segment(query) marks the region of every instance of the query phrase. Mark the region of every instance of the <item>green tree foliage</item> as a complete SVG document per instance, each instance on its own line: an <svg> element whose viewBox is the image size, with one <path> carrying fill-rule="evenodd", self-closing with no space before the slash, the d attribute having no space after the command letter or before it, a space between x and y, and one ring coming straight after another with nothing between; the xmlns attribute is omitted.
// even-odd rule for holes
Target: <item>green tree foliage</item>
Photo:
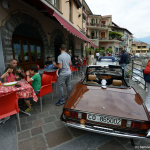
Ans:
<svg viewBox="0 0 150 150"><path fill-rule="evenodd" d="M96 49L95 51L95 55L97 52L100 53L100 55L103 55L104 51L99 45L99 49Z"/></svg>
<svg viewBox="0 0 150 150"><path fill-rule="evenodd" d="M110 49L109 47L106 51L106 53L111 53L112 55L113 51L111 48Z"/></svg>
<svg viewBox="0 0 150 150"><path fill-rule="evenodd" d="M122 38L123 36L121 33L113 31L109 31L109 35L112 39L117 38Z"/></svg>

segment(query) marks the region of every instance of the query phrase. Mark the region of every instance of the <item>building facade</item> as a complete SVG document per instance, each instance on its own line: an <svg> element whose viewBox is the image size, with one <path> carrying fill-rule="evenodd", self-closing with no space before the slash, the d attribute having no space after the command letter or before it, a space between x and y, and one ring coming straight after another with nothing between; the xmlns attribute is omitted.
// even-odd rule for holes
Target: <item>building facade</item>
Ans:
<svg viewBox="0 0 150 150"><path fill-rule="evenodd" d="M147 55L147 54L149 50L149 45L148 44L143 42L133 41L132 45L132 49L131 50L132 54L134 54L138 56L142 56Z"/></svg>
<svg viewBox="0 0 150 150"><path fill-rule="evenodd" d="M90 9L85 1L86 0L83 0L83 33L96 45L104 50L106 50L109 48L110 48L114 51L112 52L118 53L123 49L124 49L128 52L130 52L131 44L130 38L131 38L132 33L126 29L124 28L119 27L119 26L112 22L112 16L110 15L104 16L98 15L94 15ZM111 36L110 32L114 32L121 33L123 36L123 38L121 38L117 36ZM90 47L89 46L88 43L86 46Z"/></svg>
<svg viewBox="0 0 150 150"><path fill-rule="evenodd" d="M111 27L112 31L117 32L122 34L123 36L121 39L121 41L119 45L119 51L123 50L123 49L127 51L129 54L131 52L132 44L133 37L132 34L128 29L120 27L116 24L113 22L112 21L112 26Z"/></svg>
<svg viewBox="0 0 150 150"><path fill-rule="evenodd" d="M87 42L91 42L92 45L95 46L84 34L79 31L82 27L82 0L74 0L70 1L58 0L14 0L12 1L2 0L0 6L0 59L0 69L2 73L5 68L9 63L12 58L16 58L18 61L18 65L22 67L25 71L30 68L28 67L34 64L41 65L39 66L43 67L47 56L50 56L52 61L56 61L58 56L60 52L59 48L62 43L66 44L67 48L67 51L71 51L72 55L78 55L80 58L84 53L84 46L85 41Z"/></svg>

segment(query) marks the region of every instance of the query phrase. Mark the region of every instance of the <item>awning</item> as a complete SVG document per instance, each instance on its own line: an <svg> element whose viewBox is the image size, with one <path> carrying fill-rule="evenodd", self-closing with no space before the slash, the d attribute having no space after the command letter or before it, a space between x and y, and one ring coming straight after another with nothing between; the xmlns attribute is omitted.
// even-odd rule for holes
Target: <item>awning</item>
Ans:
<svg viewBox="0 0 150 150"><path fill-rule="evenodd" d="M53 9L46 1L42 0L40 0L43 4L44 6L51 16L53 16L59 21L61 25L64 25L62 26L68 30L66 31L68 31L79 38L80 38L87 42L91 43L91 46L97 48L99 47L97 46L96 45L92 43L93 42L89 40L84 34L79 31L72 25L62 16L60 16L60 14Z"/></svg>

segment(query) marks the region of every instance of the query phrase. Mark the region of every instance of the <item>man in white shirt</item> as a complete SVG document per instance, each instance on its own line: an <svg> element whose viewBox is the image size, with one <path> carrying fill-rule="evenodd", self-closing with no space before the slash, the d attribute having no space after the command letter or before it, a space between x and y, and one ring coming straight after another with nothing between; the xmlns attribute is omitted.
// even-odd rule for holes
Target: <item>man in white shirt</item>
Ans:
<svg viewBox="0 0 150 150"><path fill-rule="evenodd" d="M99 52L96 52L96 60L98 61L100 55Z"/></svg>

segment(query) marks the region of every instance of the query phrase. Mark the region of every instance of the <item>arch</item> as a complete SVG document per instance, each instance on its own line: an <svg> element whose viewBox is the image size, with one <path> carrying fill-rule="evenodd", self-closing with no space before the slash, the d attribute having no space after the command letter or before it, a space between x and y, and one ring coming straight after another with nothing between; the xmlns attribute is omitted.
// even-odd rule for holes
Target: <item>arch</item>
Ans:
<svg viewBox="0 0 150 150"><path fill-rule="evenodd" d="M40 36L43 44L43 59L45 56L45 54L48 50L48 42L47 37L40 23L33 17L25 13L19 11L19 12L15 14L11 14L9 18L6 22L4 26L2 28L2 39L3 49L5 65L9 64L10 61L13 57L12 44L12 36L16 28L21 24L28 24L34 27Z"/></svg>
<svg viewBox="0 0 150 150"><path fill-rule="evenodd" d="M75 47L75 41L73 35L70 34L68 37L68 41L67 50L71 50L72 57L74 55Z"/></svg>
<svg viewBox="0 0 150 150"><path fill-rule="evenodd" d="M91 19L92 26L93 25L95 24L95 19Z"/></svg>
<svg viewBox="0 0 150 150"><path fill-rule="evenodd" d="M59 48L61 44L66 44L65 37L63 33L60 29L55 29L51 34L50 46L52 51L53 51L53 55L55 56L55 61L57 61L57 58L59 54Z"/></svg>

